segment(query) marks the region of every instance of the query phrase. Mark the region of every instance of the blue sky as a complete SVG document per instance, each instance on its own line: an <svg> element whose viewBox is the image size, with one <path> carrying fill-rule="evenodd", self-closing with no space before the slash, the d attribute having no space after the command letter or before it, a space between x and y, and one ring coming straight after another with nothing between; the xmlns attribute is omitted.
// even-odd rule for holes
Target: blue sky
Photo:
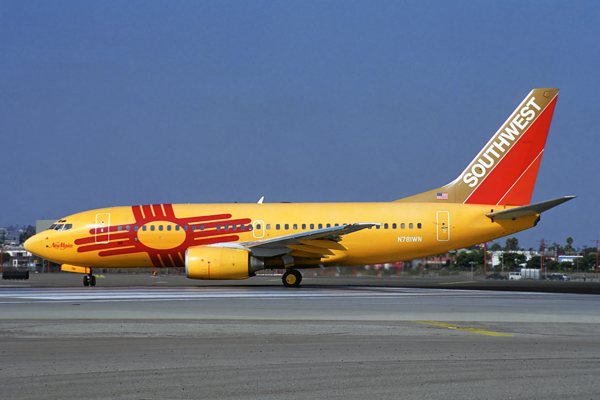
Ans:
<svg viewBox="0 0 600 400"><path fill-rule="evenodd" d="M567 236L574 237L574 247L590 246L600 232L598 143L600 71L600 3L593 1L501 1L493 2L469 1L281 1L0 1L0 120L2 156L0 226L34 223L36 219L57 218L92 208L151 203L255 202L263 195L266 202L390 201L444 185L456 178L533 87L557 87L561 89L532 201L542 201L566 195L579 195L576 199L544 214L538 227L516 235L522 245L537 248L540 238L564 244Z"/></svg>

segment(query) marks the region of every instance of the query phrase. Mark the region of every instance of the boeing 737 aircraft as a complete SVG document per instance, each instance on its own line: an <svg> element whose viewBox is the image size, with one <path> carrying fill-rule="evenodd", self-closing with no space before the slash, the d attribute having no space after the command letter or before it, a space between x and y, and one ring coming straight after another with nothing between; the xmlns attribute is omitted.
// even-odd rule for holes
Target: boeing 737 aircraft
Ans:
<svg viewBox="0 0 600 400"><path fill-rule="evenodd" d="M95 286L93 268L140 267L184 267L189 279L246 279L263 269L286 269L282 279L285 286L299 286L302 276L298 270L304 268L364 265L394 262L424 257L492 240L533 227L539 222L541 213L573 198L565 197L534 204L530 203L559 89L534 89L523 101L460 175L448 185L403 199L382 203L308 203L254 204L158 204L98 209L67 216L25 242L25 248L34 254L62 265L62 270L84 273L84 286Z"/></svg>

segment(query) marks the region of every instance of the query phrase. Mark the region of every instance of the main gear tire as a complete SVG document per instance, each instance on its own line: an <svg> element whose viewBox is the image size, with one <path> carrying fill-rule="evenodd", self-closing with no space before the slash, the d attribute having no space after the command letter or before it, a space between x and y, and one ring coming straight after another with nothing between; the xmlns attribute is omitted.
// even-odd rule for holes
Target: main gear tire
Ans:
<svg viewBox="0 0 600 400"><path fill-rule="evenodd" d="M282 281L285 287L299 287L300 283L302 280L302 276L300 272L292 269L285 272L282 278Z"/></svg>

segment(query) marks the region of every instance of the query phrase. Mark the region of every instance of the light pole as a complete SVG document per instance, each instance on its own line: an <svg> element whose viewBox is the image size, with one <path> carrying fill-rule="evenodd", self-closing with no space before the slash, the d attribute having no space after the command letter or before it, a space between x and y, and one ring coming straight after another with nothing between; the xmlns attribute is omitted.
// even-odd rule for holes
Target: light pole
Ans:
<svg viewBox="0 0 600 400"><path fill-rule="evenodd" d="M471 279L474 279L473 271L473 267L474 261L471 261L469 262L471 266Z"/></svg>
<svg viewBox="0 0 600 400"><path fill-rule="evenodd" d="M598 264L599 254L600 244L600 240L592 240L592 242L595 242L596 246L596 280L598 277Z"/></svg>
<svg viewBox="0 0 600 400"><path fill-rule="evenodd" d="M542 249L542 255L540 257L540 264L541 272L543 275L544 265L544 254Z"/></svg>

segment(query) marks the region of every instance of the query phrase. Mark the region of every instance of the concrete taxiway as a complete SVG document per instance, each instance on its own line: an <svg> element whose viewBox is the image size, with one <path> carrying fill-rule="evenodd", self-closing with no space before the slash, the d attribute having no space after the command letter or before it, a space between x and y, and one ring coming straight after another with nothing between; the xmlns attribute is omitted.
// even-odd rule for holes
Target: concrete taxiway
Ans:
<svg viewBox="0 0 600 400"><path fill-rule="evenodd" d="M589 274L586 281L579 279L566 282L562 281L504 280L486 280L480 277L472 278L463 276L437 277L350 277L310 276L306 271L302 283L302 287L323 285L340 287L349 286L429 288L469 290L481 290L531 292L561 293L600 294L600 279L594 274ZM218 287L241 286L245 287L264 286L281 286L281 276L258 276L244 280L232 281L215 281L191 280L182 275L164 275L107 273L98 275L96 285L104 287L129 287L133 286L148 287L167 287L171 286L186 287ZM73 273L43 273L39 274L30 274L30 280L0 280L0 288L5 287L82 287L82 275Z"/></svg>
<svg viewBox="0 0 600 400"><path fill-rule="evenodd" d="M111 398L140 399L184 399L207 398L223 399L378 398L443 399L452 397L470 399L545 398L549 399L594 398L600 389L600 296L566 293L538 293L349 285L327 285L324 279L297 289L283 289L278 277L263 277L234 284L178 285L179 277L152 277L152 286L110 286L108 277L95 287L45 285L40 282L48 277L16 282L2 282L0 289L0 398L90 399Z"/></svg>

